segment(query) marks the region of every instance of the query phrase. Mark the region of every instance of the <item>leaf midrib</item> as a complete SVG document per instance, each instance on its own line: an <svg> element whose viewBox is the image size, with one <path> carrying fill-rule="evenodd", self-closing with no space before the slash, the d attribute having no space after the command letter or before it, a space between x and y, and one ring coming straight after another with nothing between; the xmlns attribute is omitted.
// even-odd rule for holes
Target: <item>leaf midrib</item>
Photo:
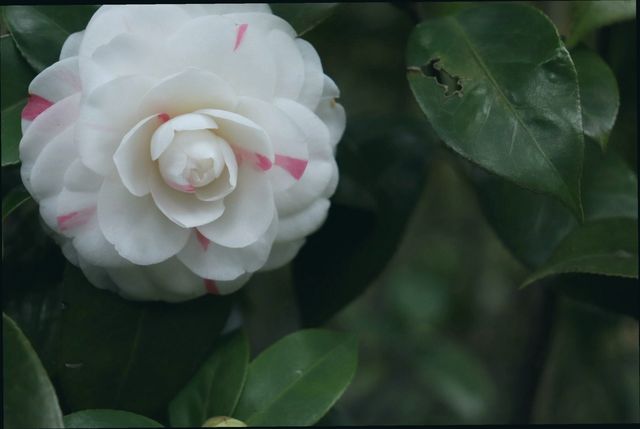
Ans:
<svg viewBox="0 0 640 429"><path fill-rule="evenodd" d="M497 92L518 122L527 133L537 149L541 154L546 162L550 166L553 173L567 192L569 196L573 199L572 195L569 188L564 179L560 174L556 167L550 160L529 128L509 101L496 81L488 68L476 50L470 39L468 37L463 26L459 22L457 16L452 16L448 18L453 24L453 26L461 36L477 63L480 67Z"/></svg>
<svg viewBox="0 0 640 429"><path fill-rule="evenodd" d="M251 416L246 421L249 425L256 417L264 414L297 384L301 381L307 376L318 366L322 363L326 361L333 352L340 348L345 346L348 342L348 340L345 340L340 343L334 347L329 350L324 354L314 363L305 370L301 376L297 378L291 383L283 389L281 391L278 395L261 410L256 412Z"/></svg>

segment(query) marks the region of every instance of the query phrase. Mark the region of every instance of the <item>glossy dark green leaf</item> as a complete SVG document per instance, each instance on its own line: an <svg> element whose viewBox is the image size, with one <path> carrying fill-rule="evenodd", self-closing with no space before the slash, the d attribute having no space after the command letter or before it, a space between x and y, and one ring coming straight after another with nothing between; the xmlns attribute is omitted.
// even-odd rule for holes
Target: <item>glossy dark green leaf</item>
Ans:
<svg viewBox="0 0 640 429"><path fill-rule="evenodd" d="M7 428L63 428L62 416L55 391L37 355L26 338L13 320L3 313L3 426Z"/></svg>
<svg viewBox="0 0 640 429"><path fill-rule="evenodd" d="M2 222L15 210L21 205L30 199L29 193L22 187L17 187L11 191L3 198L2 203Z"/></svg>
<svg viewBox="0 0 640 429"><path fill-rule="evenodd" d="M522 286L528 285L548 276L569 273L581 273L632 278L638 278L638 257L637 220L631 219L603 219L586 223L575 229L561 242L547 262L526 279Z"/></svg>
<svg viewBox="0 0 640 429"><path fill-rule="evenodd" d="M291 24L297 32L300 37L318 25L323 21L333 14L339 3L312 3L292 4L282 3L280 4L272 4L271 6L273 13L281 17Z"/></svg>
<svg viewBox="0 0 640 429"><path fill-rule="evenodd" d="M160 423L143 416L129 412L117 410L103 409L93 409L80 411L64 416L64 428L125 428L136 427L140 428L145 427L163 427Z"/></svg>
<svg viewBox="0 0 640 429"><path fill-rule="evenodd" d="M220 339L212 354L204 363L192 379L172 401L169 406L169 418L172 427L189 427L200 426L209 418L216 416L230 416L235 408L245 381L248 367L249 355L249 347L247 338L243 330L239 330Z"/></svg>
<svg viewBox="0 0 640 429"><path fill-rule="evenodd" d="M484 213L497 234L518 259L533 268L539 267L549 258L556 247L578 224L569 211L555 200L547 196L533 193L518 187L498 177L476 170L472 176ZM613 150L604 155L594 143L585 145L585 168L582 186L585 218L589 220L617 217L637 218L637 178L625 162Z"/></svg>
<svg viewBox="0 0 640 429"><path fill-rule="evenodd" d="M355 338L347 334L314 329L296 332L282 339L263 352L251 363L246 383L233 417L240 419L250 426L306 426L314 424L328 411L344 392L354 375L357 364L357 344Z"/></svg>
<svg viewBox="0 0 640 429"><path fill-rule="evenodd" d="M56 366L55 362L58 357L60 308L61 304L59 281L61 281L65 265L65 259L62 255L59 247L45 233L40 223L37 203L33 200L29 200L17 208L15 212L4 220L3 231L4 254L2 272L2 308L21 328L40 358L43 365L53 380Z"/></svg>
<svg viewBox="0 0 640 429"><path fill-rule="evenodd" d="M30 196L26 190L21 186L13 189L3 198L2 203L2 221L4 227L4 222L7 217L14 211L24 203L30 199ZM2 237L2 255L4 258L4 234Z"/></svg>
<svg viewBox="0 0 640 429"><path fill-rule="evenodd" d="M583 158L583 134L575 67L553 24L537 9L523 5L502 4L466 9L457 14L426 21L416 27L410 37L407 52L408 79L416 99L437 133L457 153L488 170L512 181L520 186L557 197L581 219L580 182Z"/></svg>
<svg viewBox="0 0 640 429"><path fill-rule="evenodd" d="M0 133L0 139L2 166L18 163L19 159L18 145L21 137L20 121L20 115L28 96L28 85L35 75L33 71L19 53L10 35L2 35L0 39L0 52L2 60L0 64L0 104L1 108Z"/></svg>
<svg viewBox="0 0 640 429"><path fill-rule="evenodd" d="M63 43L71 33L83 30L93 14L97 10L97 6L81 5L53 6L5 6L4 13L8 28L18 47L29 64L37 71L41 71L58 60Z"/></svg>
<svg viewBox="0 0 640 429"><path fill-rule="evenodd" d="M619 96L617 83L612 71L604 61L594 52L584 48L572 51L571 55L578 73L583 126L585 135L595 140L604 150L607 144L609 135L614 125L619 107Z"/></svg>
<svg viewBox="0 0 640 429"><path fill-rule="evenodd" d="M94 408L121 409L138 413L163 421L168 403L193 376L209 354L215 341L226 321L233 298L207 296L183 303L137 302L126 300L111 292L100 290L89 283L78 269L69 266L65 274L62 297L65 308L62 315L58 376L60 396L71 411Z"/></svg>
<svg viewBox="0 0 640 429"><path fill-rule="evenodd" d="M338 146L337 159L340 171L340 181L326 222L318 232L310 237L293 264L294 282L302 319L306 326L316 326L324 322L360 294L381 272L396 250L410 215L422 190L426 175L429 145L435 139L429 128L420 122L381 117L364 119L350 118L345 135Z"/></svg>
<svg viewBox="0 0 640 429"><path fill-rule="evenodd" d="M598 0L594 1L585 1L573 2L573 15L572 19L573 23L571 33L567 41L567 46L571 47L575 45L586 35L590 32L598 28L618 22L630 19L634 19L636 15L636 4L635 0Z"/></svg>

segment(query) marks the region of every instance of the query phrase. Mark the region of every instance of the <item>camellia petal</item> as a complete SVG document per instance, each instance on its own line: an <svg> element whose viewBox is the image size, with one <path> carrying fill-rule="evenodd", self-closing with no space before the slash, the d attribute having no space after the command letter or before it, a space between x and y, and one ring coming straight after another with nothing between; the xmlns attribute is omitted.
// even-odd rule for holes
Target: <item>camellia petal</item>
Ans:
<svg viewBox="0 0 640 429"><path fill-rule="evenodd" d="M152 78L141 76L126 76L111 81L92 92L83 102L76 125L76 132L75 136L80 156L84 164L99 174L106 176L110 174L114 168L113 156L123 137L145 116L140 116L137 102L152 86L154 82ZM132 101L128 103L122 103L122 94L126 94Z"/></svg>
<svg viewBox="0 0 640 429"><path fill-rule="evenodd" d="M276 215L271 186L269 182L263 179L263 173L245 164L239 167L238 176L238 182L235 191L224 199L225 211L223 215L214 222L198 227L199 231L209 240L226 247L236 248L245 247L257 241L265 232Z"/></svg>
<svg viewBox="0 0 640 429"><path fill-rule="evenodd" d="M152 160L149 155L151 138L162 121L156 114L144 119L134 126L123 138L113 157L114 162L123 183L128 190L135 196L143 196L149 193L149 177L154 167Z"/></svg>
<svg viewBox="0 0 640 429"><path fill-rule="evenodd" d="M189 230L179 227L159 211L150 195L143 197L132 196L118 179L110 178L105 180L98 196L97 213L100 226L107 240L115 246L117 252L126 259L138 265L148 265L161 262L178 253L184 246L189 236Z"/></svg>
<svg viewBox="0 0 640 429"><path fill-rule="evenodd" d="M254 242L247 246L239 248L230 248L211 242L197 231L193 232L186 246L178 255L179 259L196 274L204 278L223 280L233 280L248 272L254 272L263 266L269 256L278 226L278 219L274 217L267 231Z"/></svg>

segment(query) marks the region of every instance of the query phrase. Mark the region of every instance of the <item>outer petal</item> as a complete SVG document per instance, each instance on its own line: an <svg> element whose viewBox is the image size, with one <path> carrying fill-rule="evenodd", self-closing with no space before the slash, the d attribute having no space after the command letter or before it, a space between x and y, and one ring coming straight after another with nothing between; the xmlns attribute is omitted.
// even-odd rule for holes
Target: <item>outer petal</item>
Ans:
<svg viewBox="0 0 640 429"><path fill-rule="evenodd" d="M90 66L94 69L99 69L101 75L100 80L105 81L128 75L140 74L163 78L178 71L178 65L162 51L163 45L154 39L134 34L124 33L118 35L106 44L99 47L95 50L90 59ZM97 79L94 84L98 83Z"/></svg>
<svg viewBox="0 0 640 429"><path fill-rule="evenodd" d="M30 191L34 198L38 200L51 197L58 194L62 189L66 170L73 161L76 156L73 138L73 128L70 127L58 135L46 145L38 157L32 168L30 176Z"/></svg>
<svg viewBox="0 0 640 429"><path fill-rule="evenodd" d="M181 5L187 13L194 17L205 15L220 15L232 13L245 13L254 12L271 14L271 9L268 4L256 4L189 4Z"/></svg>
<svg viewBox="0 0 640 429"><path fill-rule="evenodd" d="M143 196L149 193L149 177L155 167L150 155L150 144L151 138L156 129L162 124L162 120L156 114L141 121L124 136L120 145L114 154L113 159L121 179L126 188L135 196Z"/></svg>
<svg viewBox="0 0 640 429"><path fill-rule="evenodd" d="M267 260L277 231L278 219L274 217L269 228L257 241L248 246L241 248L228 248L212 242L207 243L197 232L192 233L190 238L184 249L178 254L178 258L190 269L196 274L204 278L219 280L233 280L246 273L258 270Z"/></svg>
<svg viewBox="0 0 640 429"><path fill-rule="evenodd" d="M316 109L316 113L325 123L329 129L331 134L331 142L334 147L340 140L344 132L346 125L346 114L342 105L332 100L322 100Z"/></svg>
<svg viewBox="0 0 640 429"><path fill-rule="evenodd" d="M225 204L221 201L203 201L198 199L196 195L182 192L174 189L167 185L157 171L153 170L150 177L150 184L151 194L155 203L162 213L182 228L191 228L204 225L214 221L222 216L225 210Z"/></svg>
<svg viewBox="0 0 640 429"><path fill-rule="evenodd" d="M281 31L293 38L297 38L297 34L294 28L286 21L278 16L271 13L248 12L246 13L234 13L224 14L225 18L231 20L234 24L239 25L244 23L256 28L260 31L266 34L272 30L276 29Z"/></svg>
<svg viewBox="0 0 640 429"><path fill-rule="evenodd" d="M274 216L276 216L271 186L269 182L263 179L262 173L245 164L239 167L237 188L223 200L226 207L224 214L214 222L198 227L199 231L210 240L222 246L237 248L245 247L257 241L265 232L270 225Z"/></svg>
<svg viewBox="0 0 640 429"><path fill-rule="evenodd" d="M280 30L276 29L269 32L267 38L269 46L275 57L277 72L277 80L275 93L277 97L283 97L293 99L297 99L301 92L305 77L305 64L299 49L291 36Z"/></svg>
<svg viewBox="0 0 640 429"><path fill-rule="evenodd" d="M305 238L297 240L278 242L274 243L271 249L271 252L267 261L259 271L266 271L279 268L290 262L297 254L300 249L304 244L306 240Z"/></svg>
<svg viewBox="0 0 640 429"><path fill-rule="evenodd" d="M21 176L26 188L31 192L31 179L32 169L39 155L49 142L69 127L77 117L80 98L80 93L60 101L39 115L23 136L19 146L20 158L22 162L21 169Z"/></svg>
<svg viewBox="0 0 640 429"><path fill-rule="evenodd" d="M70 165L64 175L64 187L70 191L81 192L87 192L92 191L97 193L105 178L96 174L85 166L79 159L75 159Z"/></svg>
<svg viewBox="0 0 640 429"><path fill-rule="evenodd" d="M76 57L61 60L53 64L44 70L33 79L29 86L29 94L35 94L53 103L55 103L82 90L78 69L78 61Z"/></svg>
<svg viewBox="0 0 640 429"><path fill-rule="evenodd" d="M309 152L309 163L300 181L290 188L275 193L277 209L280 216L287 216L306 208L318 198L322 196L332 177L334 170L335 162L330 144L330 134L325 124L310 110L297 102L285 99L277 99L274 104L289 116L292 122L298 125L304 135L304 140L308 142Z"/></svg>
<svg viewBox="0 0 640 429"><path fill-rule="evenodd" d="M236 26L233 21L225 16L210 15L193 19L185 25L168 41L167 50L181 67L194 67L211 71L220 76L232 86L239 95L248 95L269 100L274 96L276 77L276 69L273 57L268 48L264 33L250 24L244 27L243 22Z"/></svg>
<svg viewBox="0 0 640 429"><path fill-rule="evenodd" d="M80 45L84 37L84 30L78 32L72 33L65 41L61 49L60 60L68 58L78 56L79 52Z"/></svg>
<svg viewBox="0 0 640 429"><path fill-rule="evenodd" d="M232 87L220 77L209 71L189 68L157 83L142 99L140 105L140 113L142 117L160 113L164 113L172 117L182 114L191 113L199 109L210 108L218 108L224 110L232 110L238 101Z"/></svg>
<svg viewBox="0 0 640 429"><path fill-rule="evenodd" d="M295 39L305 63L305 81L301 92L298 101L312 110L317 106L322 94L324 83L324 75L320 59L316 51L311 44L302 39Z"/></svg>
<svg viewBox="0 0 640 429"><path fill-rule="evenodd" d="M113 156L125 134L137 123L146 116L139 115L137 102L153 84L152 80L146 77L138 76L129 76L116 79L100 87L91 93L84 102L78 119L76 131L76 140L81 159L85 165L99 174L106 176L112 172L115 166ZM125 94L129 102L123 102L123 94Z"/></svg>
<svg viewBox="0 0 640 429"><path fill-rule="evenodd" d="M329 200L325 198L317 200L310 206L306 209L290 216L280 218L280 227L276 239L278 242L296 240L305 237L318 229L326 219L330 205Z"/></svg>
<svg viewBox="0 0 640 429"><path fill-rule="evenodd" d="M305 134L284 112L273 105L258 99L246 97L241 97L236 112L258 124L267 133L272 144L276 156L275 161L277 168L270 169L267 174L273 186L275 192L288 188L294 185L299 178L298 173L304 176L309 156ZM279 161L283 156L287 159L294 160L302 166L301 171L288 170L279 165Z"/></svg>
<svg viewBox="0 0 640 429"><path fill-rule="evenodd" d="M91 58L96 49L108 43L118 35L127 33L141 36L149 40L154 40L160 44L190 19L189 15L177 5L128 5L130 6L102 7L96 12L88 24L79 51L79 63L81 76L85 90L91 91L98 86L103 84L108 77L102 76Z"/></svg>
<svg viewBox="0 0 640 429"><path fill-rule="evenodd" d="M119 254L133 263L141 265L148 265L161 262L178 253L184 246L189 236L189 231L178 226L164 216L157 208L150 196L138 197L132 196L117 178L108 178L104 183L99 193L97 211L100 226L107 240L113 244Z"/></svg>

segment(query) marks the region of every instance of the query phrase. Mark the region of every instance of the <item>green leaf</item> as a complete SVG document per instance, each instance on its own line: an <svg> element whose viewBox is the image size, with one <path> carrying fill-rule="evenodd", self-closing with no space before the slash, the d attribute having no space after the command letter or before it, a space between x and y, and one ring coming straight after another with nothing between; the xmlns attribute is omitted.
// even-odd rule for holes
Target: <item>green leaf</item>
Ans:
<svg viewBox="0 0 640 429"><path fill-rule="evenodd" d="M585 135L593 139L605 150L609 135L614 125L619 107L619 96L617 83L612 71L604 61L594 52L583 48L575 50L571 53L578 75L582 113L582 118Z"/></svg>
<svg viewBox="0 0 640 429"><path fill-rule="evenodd" d="M2 215L3 229L5 219L15 210L24 203L30 199L29 193L21 186L20 186L13 189L3 198L2 203ZM2 236L2 256L4 259L4 233Z"/></svg>
<svg viewBox="0 0 640 429"><path fill-rule="evenodd" d="M21 123L20 114L27 101L29 84L35 75L33 71L19 53L10 35L2 35L0 39L0 52L2 59L0 63L0 104L1 108L0 133L1 157L2 166L19 163L18 145L21 138Z"/></svg>
<svg viewBox="0 0 640 429"><path fill-rule="evenodd" d="M355 338L347 334L315 329L300 331L287 336L264 351L251 363L246 383L233 417L240 419L250 426L307 426L316 423L333 405L343 393L349 384L355 372L357 364L357 344Z"/></svg>
<svg viewBox="0 0 640 429"><path fill-rule="evenodd" d="M21 205L30 199L29 193L21 186L13 189L3 198L2 203L2 221L4 222L7 217L15 210Z"/></svg>
<svg viewBox="0 0 640 429"><path fill-rule="evenodd" d="M209 418L216 416L229 416L233 413L246 378L249 358L249 347L247 338L243 330L239 330L220 339L219 343L215 346L214 351L187 385L172 401L169 406L169 418L172 427L189 427L200 426Z"/></svg>
<svg viewBox="0 0 640 429"><path fill-rule="evenodd" d="M13 320L3 313L3 426L7 428L63 428L62 416L54 389L33 348Z"/></svg>
<svg viewBox="0 0 640 429"><path fill-rule="evenodd" d="M60 358L57 375L60 395L72 411L94 408L125 409L163 421L168 403L196 372L211 351L212 345L226 322L233 298L208 296L182 303L140 302L125 300L112 292L100 290L89 283L78 269L68 266L61 295L65 306L61 319Z"/></svg>
<svg viewBox="0 0 640 429"><path fill-rule="evenodd" d="M97 10L96 6L83 5L63 6L5 6L4 13L8 28L18 47L29 64L37 71L41 71L58 60L63 43L70 34L84 29L92 15Z"/></svg>
<svg viewBox="0 0 640 429"><path fill-rule="evenodd" d="M488 220L500 238L519 260L529 267L538 268L549 258L556 247L578 224L566 208L550 197L530 192L495 176L476 171L471 176L478 193L479 201ZM586 220L593 220L618 217L637 218L637 178L626 163L613 150L604 155L594 143L585 145L585 165L582 190Z"/></svg>
<svg viewBox="0 0 640 429"><path fill-rule="evenodd" d="M153 427L163 427L160 423L143 416L129 412L117 410L103 409L93 409L80 411L64 416L64 428L104 428Z"/></svg>
<svg viewBox="0 0 640 429"><path fill-rule="evenodd" d="M294 284L302 318L305 326L316 326L324 322L361 293L382 271L396 250L413 209L422 191L426 175L430 143L435 138L425 123L390 117L371 118L350 119L345 135L338 146L337 159L340 171L340 181L326 222L318 232L310 237L293 264Z"/></svg>
<svg viewBox="0 0 640 429"><path fill-rule="evenodd" d="M283 4L274 4L270 5L274 14L279 16L288 22L295 29L300 37L318 25L334 13L338 3L315 3L293 4L281 3Z"/></svg>
<svg viewBox="0 0 640 429"><path fill-rule="evenodd" d="M417 101L440 137L457 153L488 170L512 181L520 186L557 197L581 219L580 180L583 158L583 133L576 70L552 22L536 9L524 5L500 4L466 9L455 15L425 21L415 28L409 39L407 57L409 83Z"/></svg>
<svg viewBox="0 0 640 429"><path fill-rule="evenodd" d="M574 47L585 35L594 30L617 22L635 18L636 12L636 4L635 0L608 0L606 1L599 0L595 1L582 1L573 3L573 24L571 33L567 41L567 47Z"/></svg>
<svg viewBox="0 0 640 429"><path fill-rule="evenodd" d="M574 273L581 273L632 278L638 278L638 259L637 220L629 219L603 219L584 224L572 231L557 248L547 262L524 281L523 287L549 276L557 274Z"/></svg>

